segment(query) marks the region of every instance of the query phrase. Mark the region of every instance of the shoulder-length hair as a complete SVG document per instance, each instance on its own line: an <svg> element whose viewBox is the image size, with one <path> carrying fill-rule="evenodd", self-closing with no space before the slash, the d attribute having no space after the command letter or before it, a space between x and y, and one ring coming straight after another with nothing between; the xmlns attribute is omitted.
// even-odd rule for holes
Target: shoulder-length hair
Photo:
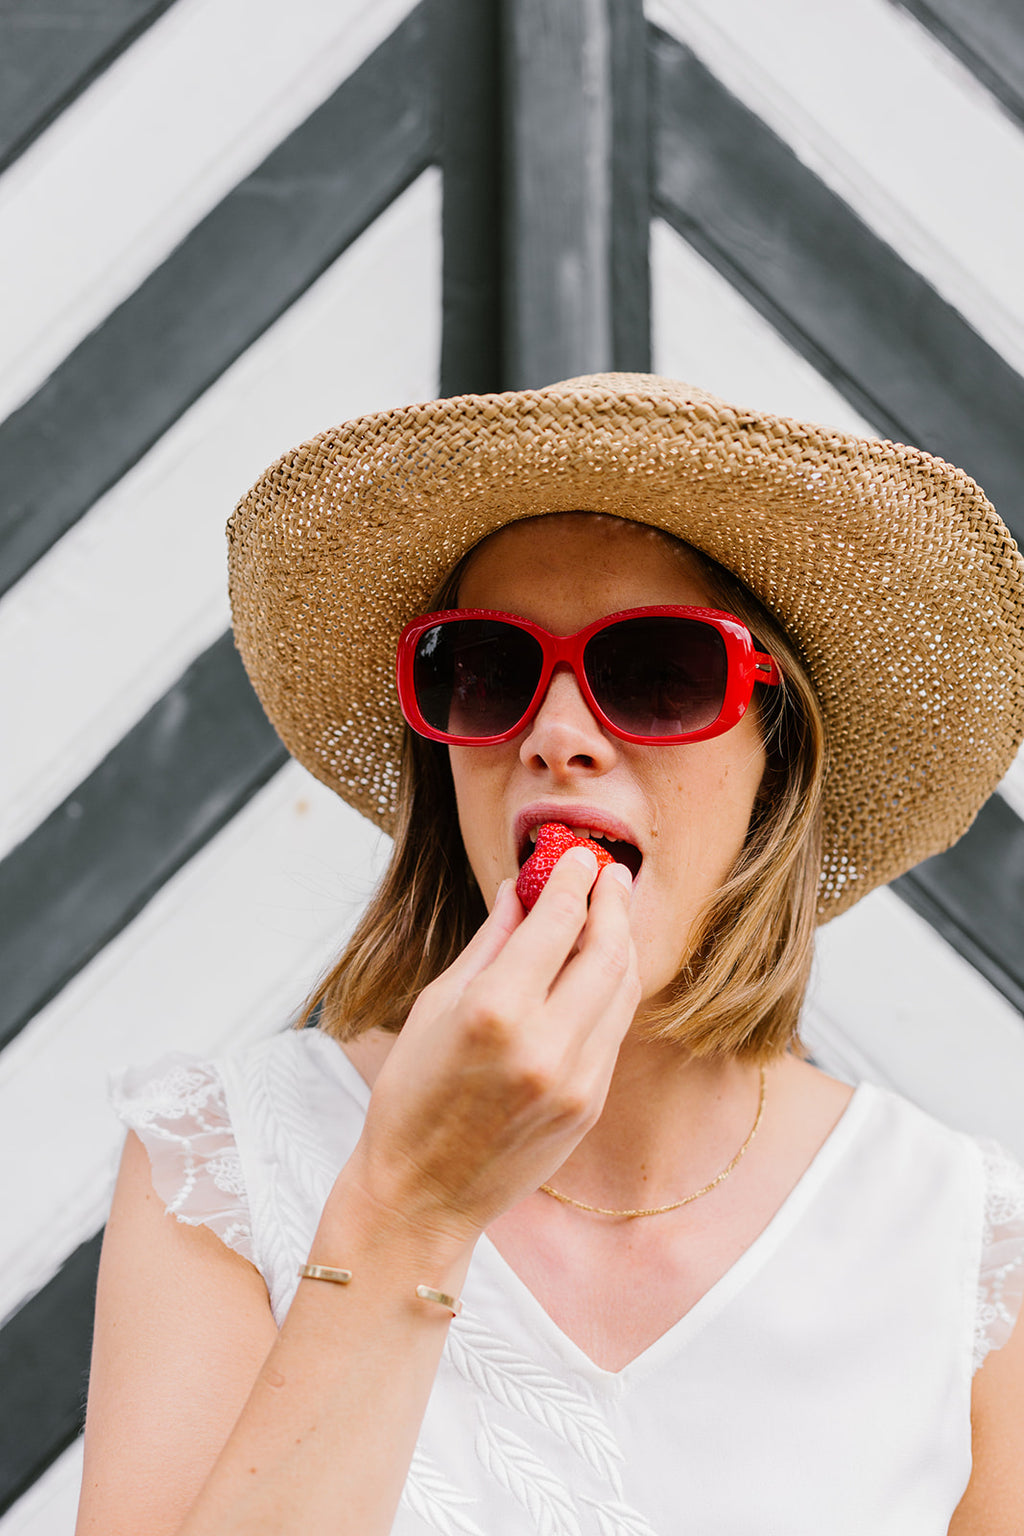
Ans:
<svg viewBox="0 0 1024 1536"><path fill-rule="evenodd" d="M824 718L803 662L777 621L736 577L700 552L659 530L650 530L695 561L718 606L741 618L780 667L783 686L754 690L767 761L743 846L727 879L698 917L682 967L668 987L641 1007L646 1037L677 1043L699 1057L741 1056L765 1062L798 1043L798 1021L812 963L820 869L821 794L826 756ZM397 1034L421 990L450 966L486 917L486 909L463 848L447 749L406 729L392 857L382 879L342 955L311 994L298 1025L313 1022L339 1040L350 1040L373 1027ZM469 551L433 596L426 611L455 607Z"/></svg>

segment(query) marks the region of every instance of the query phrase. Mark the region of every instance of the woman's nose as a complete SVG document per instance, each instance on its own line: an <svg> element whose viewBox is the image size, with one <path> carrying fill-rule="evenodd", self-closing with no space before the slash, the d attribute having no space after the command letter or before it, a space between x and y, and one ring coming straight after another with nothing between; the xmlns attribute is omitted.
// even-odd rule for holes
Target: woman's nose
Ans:
<svg viewBox="0 0 1024 1536"><path fill-rule="evenodd" d="M614 763L618 752L617 744L592 712L571 669L564 663L556 667L537 712L527 728L520 749L521 761L527 766L547 769L556 773L572 768L603 772Z"/></svg>

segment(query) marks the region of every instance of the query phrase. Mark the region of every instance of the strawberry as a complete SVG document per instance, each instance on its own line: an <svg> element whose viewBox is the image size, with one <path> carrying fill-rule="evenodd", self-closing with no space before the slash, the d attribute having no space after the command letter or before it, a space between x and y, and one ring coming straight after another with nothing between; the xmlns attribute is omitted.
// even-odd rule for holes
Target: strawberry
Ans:
<svg viewBox="0 0 1024 1536"><path fill-rule="evenodd" d="M571 847L577 846L589 849L597 856L599 866L612 864L614 860L608 850L594 842L575 833L565 825L558 823L548 823L539 827L535 850L522 867L516 885L516 891L526 910L531 910L548 880L558 859Z"/></svg>

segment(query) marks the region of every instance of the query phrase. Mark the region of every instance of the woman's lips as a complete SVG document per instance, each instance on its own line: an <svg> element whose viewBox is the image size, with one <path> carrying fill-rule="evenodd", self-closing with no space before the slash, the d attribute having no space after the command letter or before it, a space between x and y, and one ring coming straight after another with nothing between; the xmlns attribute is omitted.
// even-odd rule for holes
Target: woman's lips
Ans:
<svg viewBox="0 0 1024 1536"><path fill-rule="evenodd" d="M625 864L635 879L643 861L643 850L635 833L628 823L594 806L583 803L538 802L524 808L516 818L516 845L517 861L520 866L528 859L536 842L538 829L545 824L557 824L609 851L615 861Z"/></svg>

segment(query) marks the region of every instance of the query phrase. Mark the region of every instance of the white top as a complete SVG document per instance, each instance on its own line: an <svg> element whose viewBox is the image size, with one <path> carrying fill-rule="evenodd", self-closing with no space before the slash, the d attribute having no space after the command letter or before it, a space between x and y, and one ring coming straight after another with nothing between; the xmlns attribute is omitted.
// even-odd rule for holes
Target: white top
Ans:
<svg viewBox="0 0 1024 1536"><path fill-rule="evenodd" d="M969 1477L971 1369L1009 1337L1024 1288L1024 1172L1000 1149L952 1131L889 1091L862 1084L803 1177L763 1232L720 1280L665 1334L620 1372L602 1370L563 1334L485 1236L477 1246L440 1366L393 1531L396 1536L526 1536L822 1536L943 1536ZM171 1057L147 1073L129 1073L114 1090L115 1108L148 1146L156 1189L181 1221L207 1225L260 1269L279 1323L289 1307L328 1192L359 1136L370 1090L335 1041L314 1029L286 1034L213 1063Z"/></svg>

